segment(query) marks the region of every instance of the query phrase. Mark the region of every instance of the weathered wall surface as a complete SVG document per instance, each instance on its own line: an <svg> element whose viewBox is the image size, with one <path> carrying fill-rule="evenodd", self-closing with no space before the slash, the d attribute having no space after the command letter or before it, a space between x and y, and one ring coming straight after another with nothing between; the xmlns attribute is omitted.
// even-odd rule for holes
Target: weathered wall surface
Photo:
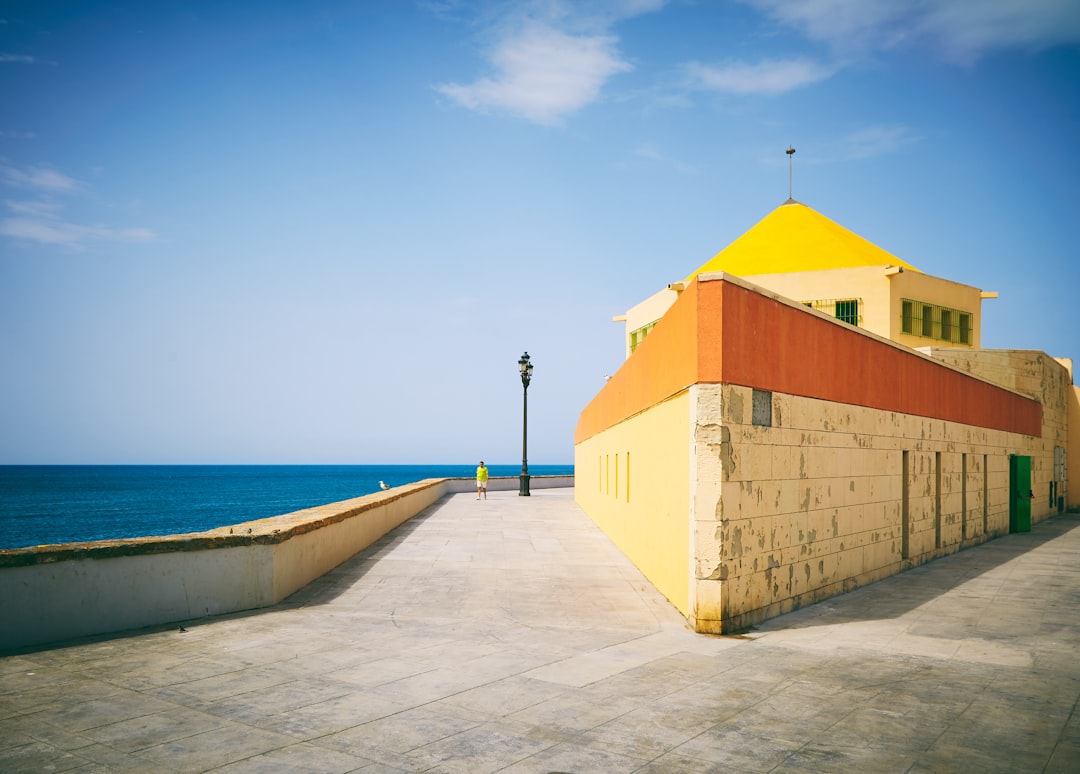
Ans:
<svg viewBox="0 0 1080 774"><path fill-rule="evenodd" d="M1067 480L1075 483L1067 492L1067 501L1069 510L1080 510L1080 387L1072 386L1068 412L1068 437L1066 475Z"/></svg>
<svg viewBox="0 0 1080 774"><path fill-rule="evenodd" d="M0 651L89 635L186 620L273 605L328 571L449 493L475 490L474 482L467 479L431 479L375 494L283 515L195 534L69 544L0 551ZM573 476L533 477L532 489L573 486ZM489 491L518 489L517 477L501 477L489 481Z"/></svg>
<svg viewBox="0 0 1080 774"><path fill-rule="evenodd" d="M695 502L695 606L691 621L697 630L717 633L735 631L804 605L847 591L1008 532L1009 453L1043 455L1036 438L869 408L761 391L735 385L699 385L695 390L698 408L695 429L698 481ZM771 404L771 425L754 424L755 404ZM1032 509L1033 521L1051 515L1046 503L1035 500Z"/></svg>
<svg viewBox="0 0 1080 774"><path fill-rule="evenodd" d="M1040 351L1024 350L973 350L946 348L932 348L923 351L954 367L1038 400L1043 408L1041 438L1031 440L1032 456L1032 489L1035 495L1033 506L1041 506L1046 512L1058 512L1077 497L1068 493L1068 480L1078 480L1067 475L1069 460L1077 455L1080 434L1069 430L1070 403L1075 400L1075 389L1072 383L1071 361L1060 361ZM1065 465L1055 465L1055 454L1065 457Z"/></svg>

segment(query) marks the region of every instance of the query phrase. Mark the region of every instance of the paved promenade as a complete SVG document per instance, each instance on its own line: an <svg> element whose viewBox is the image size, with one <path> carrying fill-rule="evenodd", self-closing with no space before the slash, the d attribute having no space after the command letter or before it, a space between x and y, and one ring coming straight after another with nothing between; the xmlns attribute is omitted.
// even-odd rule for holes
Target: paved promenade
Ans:
<svg viewBox="0 0 1080 774"><path fill-rule="evenodd" d="M161 628L0 658L0 771L358 772L604 772L1080 772L1080 514L1068 515L770 622L742 637L708 637L690 633L677 613L574 505L570 490L538 490L529 499L501 491L478 503L472 495L452 495L277 607L258 612L183 622L184 630Z"/></svg>

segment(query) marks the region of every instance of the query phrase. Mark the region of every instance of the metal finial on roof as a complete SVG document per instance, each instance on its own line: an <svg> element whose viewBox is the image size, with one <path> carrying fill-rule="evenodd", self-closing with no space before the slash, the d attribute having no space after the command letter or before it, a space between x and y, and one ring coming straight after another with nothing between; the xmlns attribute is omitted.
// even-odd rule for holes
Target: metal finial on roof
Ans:
<svg viewBox="0 0 1080 774"><path fill-rule="evenodd" d="M789 159L789 201L793 201L793 187L792 182L793 156L796 151L793 146L789 146L789 148L785 151Z"/></svg>

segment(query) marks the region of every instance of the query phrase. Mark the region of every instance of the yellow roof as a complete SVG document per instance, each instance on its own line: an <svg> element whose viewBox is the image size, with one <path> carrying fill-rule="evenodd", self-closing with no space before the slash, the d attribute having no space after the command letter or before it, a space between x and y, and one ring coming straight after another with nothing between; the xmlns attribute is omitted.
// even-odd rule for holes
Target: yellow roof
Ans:
<svg viewBox="0 0 1080 774"><path fill-rule="evenodd" d="M745 277L758 275L883 265L899 266L915 272L919 270L805 205L789 199L689 276L687 283L700 273L722 271Z"/></svg>

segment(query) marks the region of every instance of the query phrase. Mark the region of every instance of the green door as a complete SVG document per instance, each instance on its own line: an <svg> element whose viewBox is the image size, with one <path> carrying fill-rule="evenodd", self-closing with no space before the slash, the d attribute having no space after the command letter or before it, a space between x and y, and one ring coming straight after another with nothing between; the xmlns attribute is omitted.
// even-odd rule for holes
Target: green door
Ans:
<svg viewBox="0 0 1080 774"><path fill-rule="evenodd" d="M1033 493L1031 489L1031 460L1030 456L1010 455L1010 532L1029 532L1031 528L1031 504L1033 497Z"/></svg>

